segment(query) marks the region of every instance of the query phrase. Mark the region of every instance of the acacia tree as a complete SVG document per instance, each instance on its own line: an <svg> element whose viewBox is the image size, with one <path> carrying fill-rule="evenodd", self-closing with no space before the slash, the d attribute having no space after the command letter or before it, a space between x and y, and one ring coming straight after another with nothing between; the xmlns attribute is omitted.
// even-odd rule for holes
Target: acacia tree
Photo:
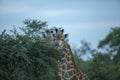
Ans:
<svg viewBox="0 0 120 80"><path fill-rule="evenodd" d="M75 56L76 62L78 66L82 71L86 72L89 77L90 80L119 80L120 78L120 27L114 27L116 28L112 28L108 35L104 39L99 42L98 49L94 50L95 49L91 49L91 47L87 44L89 43L83 43L85 44L81 46L83 47L79 47L81 48L77 50L75 48L74 51L75 49L74 53L76 53ZM84 54L90 53L93 56L87 61L82 60L81 55L79 57L79 54L77 53ZM103 51L98 50L99 48Z"/></svg>
<svg viewBox="0 0 120 80"><path fill-rule="evenodd" d="M116 63L120 61L120 27L114 27L116 28L112 28L110 32L106 37L104 40L100 41L99 46L97 47L102 48L106 48L107 52L112 56L113 56L113 60L115 64Z"/></svg>
<svg viewBox="0 0 120 80"><path fill-rule="evenodd" d="M118 27L114 27L116 28L112 28L108 35L104 38L106 39L101 40L99 43L98 48L101 48L103 51L102 52L98 51L97 50L95 54L93 54L92 65L91 63L91 68L89 68L90 79L95 80L119 80L120 78L120 55L119 57L120 53L120 37L119 39L120 35L120 28Z"/></svg>
<svg viewBox="0 0 120 80"><path fill-rule="evenodd" d="M23 34L18 33L16 29L12 30L12 33L14 34L7 34L4 30L0 36L0 79L3 80L57 80L57 70L58 72L57 62L59 58L60 53L56 50L51 42L47 41L43 38L41 37L43 31L44 33L44 29L47 25L46 22L39 21L35 20L25 20L24 23L24 27L20 27L21 33Z"/></svg>
<svg viewBox="0 0 120 80"><path fill-rule="evenodd" d="M110 32L106 37L106 38L101 41L100 42L98 47L101 48L105 48L106 49L106 53L110 56L111 61L111 65L106 66L107 71L106 69L105 74L110 74L106 76L109 80L116 80L120 79L120 27L114 27L116 28L112 28Z"/></svg>

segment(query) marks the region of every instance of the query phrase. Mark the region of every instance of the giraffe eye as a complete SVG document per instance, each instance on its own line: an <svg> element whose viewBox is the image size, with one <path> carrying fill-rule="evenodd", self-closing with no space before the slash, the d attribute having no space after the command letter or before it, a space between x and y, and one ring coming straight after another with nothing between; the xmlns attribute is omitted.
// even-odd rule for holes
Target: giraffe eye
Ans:
<svg viewBox="0 0 120 80"><path fill-rule="evenodd" d="M62 41L64 40L63 38Z"/></svg>

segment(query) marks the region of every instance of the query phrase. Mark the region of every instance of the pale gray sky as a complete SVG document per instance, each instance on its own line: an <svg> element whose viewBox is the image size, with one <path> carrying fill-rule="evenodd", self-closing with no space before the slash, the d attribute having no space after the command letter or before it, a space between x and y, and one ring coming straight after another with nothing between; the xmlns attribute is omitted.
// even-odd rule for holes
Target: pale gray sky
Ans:
<svg viewBox="0 0 120 80"><path fill-rule="evenodd" d="M0 32L4 29L12 29L13 25L17 26L21 26L24 19L28 19L28 18L32 19L36 19L44 21L47 21L49 26L52 27L52 26L63 27L67 33L69 33L70 44L73 45L80 46L80 42L81 40L85 40L91 43L92 45L92 47L96 47L99 41L100 40L104 38L108 33L109 32L111 27L113 27L120 26L120 0L0 0Z"/></svg>

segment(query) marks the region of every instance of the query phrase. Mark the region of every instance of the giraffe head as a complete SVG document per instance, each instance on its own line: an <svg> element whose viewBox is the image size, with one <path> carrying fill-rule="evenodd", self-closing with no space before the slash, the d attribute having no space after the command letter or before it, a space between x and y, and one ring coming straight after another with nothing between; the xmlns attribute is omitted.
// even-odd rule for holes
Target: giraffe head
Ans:
<svg viewBox="0 0 120 80"><path fill-rule="evenodd" d="M55 28L50 32L52 33L52 37L54 41L56 47L59 48L62 46L64 41L66 41L66 39L68 35L69 34L64 34L64 29L60 28Z"/></svg>

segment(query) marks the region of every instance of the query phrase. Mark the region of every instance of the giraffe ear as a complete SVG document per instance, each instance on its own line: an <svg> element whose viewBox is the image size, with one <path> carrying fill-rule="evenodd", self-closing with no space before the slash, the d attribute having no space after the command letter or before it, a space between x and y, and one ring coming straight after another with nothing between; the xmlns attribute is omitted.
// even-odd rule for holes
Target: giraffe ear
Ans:
<svg viewBox="0 0 120 80"><path fill-rule="evenodd" d="M65 33L64 38L67 38L68 36L68 34L66 34Z"/></svg>
<svg viewBox="0 0 120 80"><path fill-rule="evenodd" d="M45 33L42 33L43 38L47 38L46 37Z"/></svg>
<svg viewBox="0 0 120 80"><path fill-rule="evenodd" d="M55 37L55 34L52 34L53 37Z"/></svg>

